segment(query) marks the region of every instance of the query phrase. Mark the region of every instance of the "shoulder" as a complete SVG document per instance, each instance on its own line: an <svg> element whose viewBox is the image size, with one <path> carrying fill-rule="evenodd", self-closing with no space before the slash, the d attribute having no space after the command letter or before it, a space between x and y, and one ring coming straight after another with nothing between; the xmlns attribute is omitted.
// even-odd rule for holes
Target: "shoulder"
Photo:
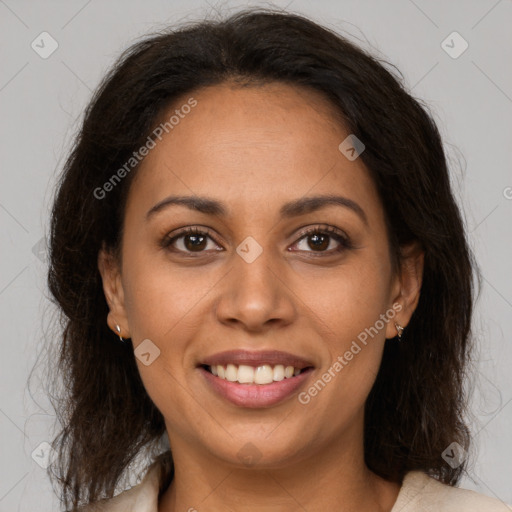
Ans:
<svg viewBox="0 0 512 512"><path fill-rule="evenodd" d="M405 477L396 502L391 512L487 512L510 512L511 508L501 501L472 491L454 487L444 484L420 471L411 471Z"/></svg>
<svg viewBox="0 0 512 512"><path fill-rule="evenodd" d="M158 512L158 499L161 467L156 463L154 463L147 468L145 476L139 484L123 492L110 499L105 499L85 506L80 508L78 512L125 512L129 510L135 510L138 512Z"/></svg>

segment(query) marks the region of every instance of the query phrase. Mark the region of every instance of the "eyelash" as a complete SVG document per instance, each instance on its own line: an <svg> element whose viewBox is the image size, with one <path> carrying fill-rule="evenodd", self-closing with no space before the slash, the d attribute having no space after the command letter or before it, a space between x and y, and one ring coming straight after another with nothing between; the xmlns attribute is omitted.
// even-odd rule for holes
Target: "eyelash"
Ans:
<svg viewBox="0 0 512 512"><path fill-rule="evenodd" d="M338 248L327 251L304 251L311 254L311 257L315 257L330 256L335 253L340 253L348 249L352 249L353 245L347 235L331 226L316 227L310 228L300 233L298 240L293 244L295 245L309 236L316 235L325 235L336 240L339 244ZM196 227L189 227L183 229L178 233L171 236L167 235L160 244L162 248L170 250L170 248L175 241L188 235L193 235L206 236L212 240L219 246L208 229L200 229ZM173 252L191 255L195 254L200 255L206 251L188 251L174 250Z"/></svg>

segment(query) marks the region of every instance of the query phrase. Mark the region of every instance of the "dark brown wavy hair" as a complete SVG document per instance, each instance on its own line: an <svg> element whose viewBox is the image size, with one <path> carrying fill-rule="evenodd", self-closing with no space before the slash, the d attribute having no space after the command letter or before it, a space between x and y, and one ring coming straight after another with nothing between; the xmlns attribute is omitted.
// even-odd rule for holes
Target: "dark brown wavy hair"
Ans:
<svg viewBox="0 0 512 512"><path fill-rule="evenodd" d="M58 184L51 215L49 289L61 313L62 334L59 340L57 366L53 369L54 399L60 426L53 445L59 456L50 469L50 477L59 484L61 500L70 508L112 495L131 464L148 446L153 451L165 431L164 418L149 397L140 378L131 344L122 345L106 324L108 309L97 264L98 253L103 244L119 256L125 201L136 167L101 200L93 194L142 146L169 105L199 89L232 80L246 85L276 82L302 87L322 93L342 120L346 129L363 141L367 149L360 155L377 187L384 207L393 261L400 266L400 246L417 240L426 252L420 300L401 341L386 340L381 368L365 405L365 460L368 467L382 477L399 483L409 470L422 470L445 483L456 485L466 464L453 469L440 455L454 440L467 449L470 435L464 421L467 401L464 384L470 347L470 332L476 272L460 213L452 194L446 160L439 132L427 107L408 93L396 69L338 34L299 15L264 9L252 9L224 18L191 23L144 38L126 50L101 83L86 110L81 127ZM172 454L167 451L161 456L166 468L162 484L165 488L173 477Z"/></svg>

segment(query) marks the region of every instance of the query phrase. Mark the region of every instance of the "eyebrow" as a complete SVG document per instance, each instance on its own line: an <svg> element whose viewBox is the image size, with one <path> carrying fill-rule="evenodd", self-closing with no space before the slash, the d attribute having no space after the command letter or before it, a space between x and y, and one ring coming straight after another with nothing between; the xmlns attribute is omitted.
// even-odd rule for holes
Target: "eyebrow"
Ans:
<svg viewBox="0 0 512 512"><path fill-rule="evenodd" d="M334 205L341 206L355 212L367 226L369 222L364 211L358 203L346 197L334 195L319 195L302 198L285 203L280 209L280 216L283 218L290 218L314 212L327 206ZM219 201L205 197L197 196L169 196L156 204L146 214L147 221L157 213L173 205L179 205L187 207L191 210L210 215L220 217L226 217L228 214L226 207Z"/></svg>

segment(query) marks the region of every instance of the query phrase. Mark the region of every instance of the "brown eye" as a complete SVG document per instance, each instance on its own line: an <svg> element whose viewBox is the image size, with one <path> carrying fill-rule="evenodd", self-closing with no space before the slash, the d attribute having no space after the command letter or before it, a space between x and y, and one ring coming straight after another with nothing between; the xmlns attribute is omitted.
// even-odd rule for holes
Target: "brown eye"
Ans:
<svg viewBox="0 0 512 512"><path fill-rule="evenodd" d="M208 232L197 228L188 228L175 235L166 237L162 242L161 246L174 252L191 253L198 253L205 252L208 246L208 241L216 242L211 237ZM218 246L215 242L213 249Z"/></svg>
<svg viewBox="0 0 512 512"><path fill-rule="evenodd" d="M322 251L328 248L331 236L319 233L318 233L317 234L309 235L306 237L309 241L308 242L309 247L316 251Z"/></svg>
<svg viewBox="0 0 512 512"><path fill-rule="evenodd" d="M207 237L202 235L190 234L183 237L184 241L184 245L187 250L194 251L199 251L203 250L206 246Z"/></svg>
<svg viewBox="0 0 512 512"><path fill-rule="evenodd" d="M300 251L310 252L330 255L350 248L351 244L348 237L342 232L335 228L329 226L325 228L312 228L303 233L296 245L303 244L303 248L297 249Z"/></svg>

